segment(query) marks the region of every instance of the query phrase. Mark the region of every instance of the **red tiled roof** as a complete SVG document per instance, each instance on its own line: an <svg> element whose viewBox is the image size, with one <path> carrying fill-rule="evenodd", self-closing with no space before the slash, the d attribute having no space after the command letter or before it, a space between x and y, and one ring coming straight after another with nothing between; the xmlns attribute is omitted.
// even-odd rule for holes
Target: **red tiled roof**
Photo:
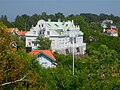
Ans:
<svg viewBox="0 0 120 90"><path fill-rule="evenodd" d="M16 30L16 28L9 28L7 29L11 32L14 30Z"/></svg>
<svg viewBox="0 0 120 90"><path fill-rule="evenodd" d="M119 32L115 29L107 29L107 31L106 29L107 33L115 33Z"/></svg>
<svg viewBox="0 0 120 90"><path fill-rule="evenodd" d="M55 58L50 50L33 50L28 54L32 55L36 55L42 52L44 54L50 58L54 61L56 61L56 59Z"/></svg>
<svg viewBox="0 0 120 90"><path fill-rule="evenodd" d="M16 34L19 35L24 35L28 32L26 31L17 31Z"/></svg>

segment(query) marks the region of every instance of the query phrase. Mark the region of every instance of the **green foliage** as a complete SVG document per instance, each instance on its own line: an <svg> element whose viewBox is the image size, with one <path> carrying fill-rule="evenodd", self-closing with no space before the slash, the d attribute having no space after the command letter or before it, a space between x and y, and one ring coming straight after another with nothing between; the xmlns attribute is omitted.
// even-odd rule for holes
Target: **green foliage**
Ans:
<svg viewBox="0 0 120 90"><path fill-rule="evenodd" d="M37 70L39 70L41 68L38 63L34 58L32 58L25 53L26 52L20 51L15 51L17 50L11 47L10 46L11 41L13 41L10 35L7 31L7 29L0 21L0 41L1 39L0 48L0 89L4 90L8 90L9 88L9 90L18 89L16 90L23 89L36 90L42 88L44 89L45 88L42 84L42 86L38 85L42 83L37 83L40 82L41 78L39 75ZM15 82L13 81L20 80L24 77L26 78L24 79L22 80L24 81ZM7 85L8 81L10 84ZM2 84L6 84L6 85L2 85Z"/></svg>
<svg viewBox="0 0 120 90"><path fill-rule="evenodd" d="M120 70L120 48L119 50L120 42L120 38L118 37L112 37L100 34L101 29L99 23L102 20L106 19L110 19L114 20L117 25L118 30L119 28L119 17L112 15L102 14L98 15L90 14L70 15L66 17L61 13L59 12L54 15L53 14L49 15L48 16L45 12L40 15L35 14L32 16L25 15L19 16L17 16L15 23L17 27L20 27L20 29L24 29L24 23L28 24L29 26L34 25L36 25L37 21L42 18L46 20L50 18L55 21L59 18L62 20L74 20L74 23L80 25L81 31L85 32L84 33L84 40L87 44L87 56L75 57L75 74L73 77L72 72L72 54L66 55L55 53L54 54L57 60L57 64L56 68L49 68L47 69L40 66L36 59L31 57L21 50L17 51L10 47L9 45L11 41L19 41L18 37L13 37L8 34L6 26L4 26L4 24L0 22L0 41L1 39L0 48L0 84L8 82L17 80L21 78L25 75L26 76L25 80L29 80L27 81L19 82L0 87L0 89L7 90L14 90L12 89L19 90L72 90L119 90L120 88L119 84L120 82L120 74L119 76ZM37 40L39 44L39 49L50 49L50 45L51 41L47 39L40 36ZM19 44L22 42L17 42L15 43ZM26 29L28 28L26 25Z"/></svg>
<svg viewBox="0 0 120 90"><path fill-rule="evenodd" d="M14 24L8 21L8 20L6 15L2 15L0 19L1 22L8 27L14 27Z"/></svg>
<svg viewBox="0 0 120 90"><path fill-rule="evenodd" d="M47 38L42 37L44 36L39 36L37 39L38 49L45 50L46 49L50 49L51 43L51 41Z"/></svg>
<svg viewBox="0 0 120 90"><path fill-rule="evenodd" d="M15 27L16 27L20 30L29 30L30 29L32 25L29 24L30 17L28 15L24 14L21 16L18 15L15 20L14 25L15 23Z"/></svg>
<svg viewBox="0 0 120 90"><path fill-rule="evenodd" d="M94 22L100 22L100 17L98 15L89 13L81 13L80 16L82 16L85 20L85 21L89 23Z"/></svg>

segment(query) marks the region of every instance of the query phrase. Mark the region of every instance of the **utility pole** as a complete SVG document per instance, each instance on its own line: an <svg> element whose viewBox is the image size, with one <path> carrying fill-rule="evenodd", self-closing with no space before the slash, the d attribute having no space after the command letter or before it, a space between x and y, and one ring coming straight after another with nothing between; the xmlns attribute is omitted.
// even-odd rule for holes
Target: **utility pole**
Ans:
<svg viewBox="0 0 120 90"><path fill-rule="evenodd" d="M72 62L73 66L72 64L73 68L73 77L74 75L74 38L75 38L73 34L72 40L73 44L73 49L72 58L73 64Z"/></svg>
<svg viewBox="0 0 120 90"><path fill-rule="evenodd" d="M74 77L74 45L75 41L74 41L76 38L74 34L74 30L70 33L70 37L69 35L71 44L72 54L72 73Z"/></svg>
<svg viewBox="0 0 120 90"><path fill-rule="evenodd" d="M25 32L26 30L26 21L25 23Z"/></svg>

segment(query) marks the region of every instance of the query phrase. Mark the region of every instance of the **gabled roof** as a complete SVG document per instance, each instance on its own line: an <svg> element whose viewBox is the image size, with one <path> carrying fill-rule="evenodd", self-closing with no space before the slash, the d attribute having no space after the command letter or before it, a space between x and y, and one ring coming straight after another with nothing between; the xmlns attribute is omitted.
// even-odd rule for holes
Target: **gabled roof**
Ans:
<svg viewBox="0 0 120 90"><path fill-rule="evenodd" d="M7 29L11 32L14 30L16 30L16 28L9 28Z"/></svg>
<svg viewBox="0 0 120 90"><path fill-rule="evenodd" d="M28 32L26 31L17 31L16 34L19 35L24 35Z"/></svg>
<svg viewBox="0 0 120 90"><path fill-rule="evenodd" d="M116 33L119 32L115 29L107 29L106 32L109 33Z"/></svg>
<svg viewBox="0 0 120 90"><path fill-rule="evenodd" d="M55 58L50 50L33 50L28 54L33 55L39 55L37 54L42 53L50 58L54 61L56 61L56 59Z"/></svg>

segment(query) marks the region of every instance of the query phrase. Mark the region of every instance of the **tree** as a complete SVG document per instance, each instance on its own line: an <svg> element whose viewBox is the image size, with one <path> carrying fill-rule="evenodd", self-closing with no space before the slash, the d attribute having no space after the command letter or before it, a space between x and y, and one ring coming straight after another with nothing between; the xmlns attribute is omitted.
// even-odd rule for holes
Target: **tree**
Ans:
<svg viewBox="0 0 120 90"><path fill-rule="evenodd" d="M85 20L85 21L89 23L94 22L100 22L100 17L98 15L89 13L81 13L80 16L82 16Z"/></svg>
<svg viewBox="0 0 120 90"><path fill-rule="evenodd" d="M45 87L46 86L42 83L40 83L41 77L42 76L38 75L39 71L41 68L37 61L35 59L37 58L33 58L31 57L23 51L19 50L18 52L15 48L11 47L10 43L13 41L8 31L7 32L7 27L2 23L0 21L0 41L1 39L0 48L0 90L15 90L13 89L17 90L24 89L24 90L29 89L36 90L40 89L44 89Z"/></svg>
<svg viewBox="0 0 120 90"><path fill-rule="evenodd" d="M37 39L38 49L45 50L46 49L50 49L51 45L51 41L47 38L42 37L44 36L39 36Z"/></svg>
<svg viewBox="0 0 120 90"><path fill-rule="evenodd" d="M4 22L2 23L8 27L14 27L13 23L9 22L6 15L2 15L0 19L1 22Z"/></svg>
<svg viewBox="0 0 120 90"><path fill-rule="evenodd" d="M41 18L41 16L42 15L34 14L30 17L30 21L29 19L30 23L29 21L29 28L32 28L30 26L32 26L33 25L34 27Z"/></svg>
<svg viewBox="0 0 120 90"><path fill-rule="evenodd" d="M44 20L47 20L48 18L48 16L46 12L42 12L41 18Z"/></svg>
<svg viewBox="0 0 120 90"><path fill-rule="evenodd" d="M24 14L20 16L18 15L15 19L15 23L14 21L15 27L16 27L20 29L21 30L29 30L32 25L30 25L30 16L26 14Z"/></svg>
<svg viewBox="0 0 120 90"><path fill-rule="evenodd" d="M63 13L57 12L59 13L55 13L56 21L59 19L61 19L63 22L65 15L64 17Z"/></svg>

